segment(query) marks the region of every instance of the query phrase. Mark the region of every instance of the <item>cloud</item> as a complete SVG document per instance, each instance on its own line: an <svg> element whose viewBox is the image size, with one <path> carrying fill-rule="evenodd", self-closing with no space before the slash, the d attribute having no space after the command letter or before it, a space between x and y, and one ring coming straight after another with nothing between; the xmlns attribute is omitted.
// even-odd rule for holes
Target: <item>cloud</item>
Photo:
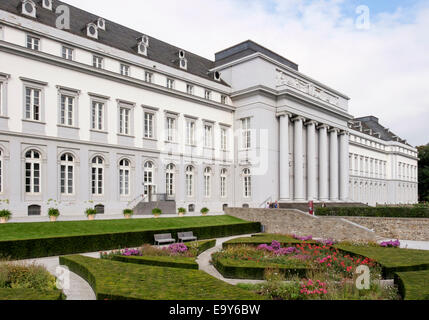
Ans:
<svg viewBox="0 0 429 320"><path fill-rule="evenodd" d="M195 53L213 59L215 52L247 39L252 39L299 64L302 72L352 97L349 112L355 116L374 115L380 118L381 122L397 134L415 145L426 144L429 140L429 130L425 129L429 118L429 43L427 32L429 28L429 4L425 1L384 12L379 5L373 11L369 3L371 23L370 30L358 30L355 25L357 15L351 15L344 10L351 2L339 0L220 0L213 1L195 0L178 1L174 0L148 0L142 1L128 0L116 1L94 0L90 1L76 0L65 0L69 4L77 6Z"/></svg>

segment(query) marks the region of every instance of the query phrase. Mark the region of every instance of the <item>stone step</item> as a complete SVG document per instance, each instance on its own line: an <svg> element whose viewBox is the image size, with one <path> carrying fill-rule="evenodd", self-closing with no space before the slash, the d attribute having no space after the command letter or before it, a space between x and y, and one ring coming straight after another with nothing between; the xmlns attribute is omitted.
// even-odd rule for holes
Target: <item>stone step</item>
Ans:
<svg viewBox="0 0 429 320"><path fill-rule="evenodd" d="M176 214L176 202L174 201L156 201L152 202L140 202L134 209L134 213L137 215L152 215L152 210L156 208L157 208L161 209L163 214Z"/></svg>

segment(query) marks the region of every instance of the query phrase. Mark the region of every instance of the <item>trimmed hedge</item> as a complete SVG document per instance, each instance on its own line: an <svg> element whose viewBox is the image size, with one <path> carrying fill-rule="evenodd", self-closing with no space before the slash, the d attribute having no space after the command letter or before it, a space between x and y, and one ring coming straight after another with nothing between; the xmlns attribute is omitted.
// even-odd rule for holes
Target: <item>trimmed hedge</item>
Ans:
<svg viewBox="0 0 429 320"><path fill-rule="evenodd" d="M70 270L85 279L92 287L98 300L211 300L259 300L264 299L258 295L228 284L209 275L202 271L138 265L102 259L97 259L81 256L62 256L59 264L68 266Z"/></svg>
<svg viewBox="0 0 429 320"><path fill-rule="evenodd" d="M226 259L222 258L220 259L213 259L213 264L216 269L221 273L224 278L231 279L261 280L264 280L265 271L269 269L274 269L279 270L279 272L287 276L293 275L297 275L301 277L305 277L308 271L312 270L304 267L286 267L280 264L264 264L260 262L259 263L252 261L238 261L231 259Z"/></svg>
<svg viewBox="0 0 429 320"><path fill-rule="evenodd" d="M425 270L423 271L401 272L395 273L395 282L398 286L399 292L404 300L429 300L429 270Z"/></svg>
<svg viewBox="0 0 429 320"><path fill-rule="evenodd" d="M195 260L195 258L185 257L163 256L124 256L116 255L112 257L112 261L117 261L121 262L139 264L144 265L165 267L187 269L191 269L198 270L199 266Z"/></svg>
<svg viewBox="0 0 429 320"><path fill-rule="evenodd" d="M188 246L196 245L197 249L197 256L198 256L204 252L216 246L216 239L212 239L210 240L206 240L191 242L185 244Z"/></svg>
<svg viewBox="0 0 429 320"><path fill-rule="evenodd" d="M168 228L160 230L153 230L99 234L76 236L69 236L8 241L0 241L0 256L6 257L15 260L54 256L110 250L131 247L137 247L147 243L153 243L154 238L154 234L171 233L173 237L177 238L177 232L193 231L194 235L201 239L211 239L243 234L255 233L260 231L260 223L242 221L244 222L223 225L201 226L178 228Z"/></svg>
<svg viewBox="0 0 429 320"><path fill-rule="evenodd" d="M363 217L379 217L402 218L429 218L429 209L421 207L410 207L412 208L404 207L335 207L325 208L317 207L315 213L318 216L340 216Z"/></svg>
<svg viewBox="0 0 429 320"><path fill-rule="evenodd" d="M290 246L303 243L309 243L313 244L317 242L313 240L309 241L303 241L295 239L293 237L285 235L265 234L255 236L239 238L228 241L223 243L223 247L224 249L228 248L232 246L242 245L257 246L263 244L271 244L273 240L280 242L282 246Z"/></svg>
<svg viewBox="0 0 429 320"><path fill-rule="evenodd" d="M47 300L65 300L66 296L60 290L56 290L42 291L30 289L18 289L0 288L0 300L5 301L27 301L34 300L38 301Z"/></svg>

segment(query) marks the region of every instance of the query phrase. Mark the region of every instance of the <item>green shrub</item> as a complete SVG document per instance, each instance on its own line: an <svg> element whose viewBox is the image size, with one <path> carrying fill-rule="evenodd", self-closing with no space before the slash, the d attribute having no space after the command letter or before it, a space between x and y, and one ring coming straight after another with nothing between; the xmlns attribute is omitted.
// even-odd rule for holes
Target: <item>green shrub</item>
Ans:
<svg viewBox="0 0 429 320"><path fill-rule="evenodd" d="M203 208L202 208L200 212L204 215L209 213L209 209L205 207Z"/></svg>
<svg viewBox="0 0 429 320"><path fill-rule="evenodd" d="M198 270L199 268L198 263L196 263L195 258L176 256L126 256L116 255L111 257L111 260L116 261L128 263L140 264L145 265L165 267L185 269L194 269Z"/></svg>
<svg viewBox="0 0 429 320"><path fill-rule="evenodd" d="M131 217L134 213L135 212L131 209L124 209L123 212L124 217L126 215L130 215Z"/></svg>
<svg viewBox="0 0 429 320"><path fill-rule="evenodd" d="M325 208L317 207L315 213L319 216L340 216L363 217L380 217L403 218L429 218L429 208L422 206L416 207L337 207Z"/></svg>
<svg viewBox="0 0 429 320"><path fill-rule="evenodd" d="M187 210L185 208L181 207L182 208L178 208L178 213L185 214L187 213Z"/></svg>
<svg viewBox="0 0 429 320"><path fill-rule="evenodd" d="M48 216L51 217L58 217L60 216L60 212L59 209L54 208L50 208L48 211Z"/></svg>
<svg viewBox="0 0 429 320"><path fill-rule="evenodd" d="M211 239L213 240L205 240L192 242L188 242L186 245L190 248L192 249L195 248L196 250L196 255L198 256L202 253L216 246L216 239Z"/></svg>
<svg viewBox="0 0 429 320"><path fill-rule="evenodd" d="M158 208L154 208L152 211L152 214L156 216L156 215L160 215L162 214L162 210Z"/></svg>
<svg viewBox="0 0 429 320"><path fill-rule="evenodd" d="M97 214L97 210L94 208L89 208L87 209L86 209L85 213L87 217L92 215L96 215Z"/></svg>
<svg viewBox="0 0 429 320"><path fill-rule="evenodd" d="M395 273L395 282L398 286L399 291L401 296L404 300L429 300L429 270L420 271L400 272Z"/></svg>
<svg viewBox="0 0 429 320"><path fill-rule="evenodd" d="M61 290L48 290L44 291L29 289L17 289L5 288L7 289L0 288L0 301L31 301L54 300L65 300L66 297Z"/></svg>
<svg viewBox="0 0 429 320"><path fill-rule="evenodd" d="M9 220L12 215L12 213L8 210L1 210L0 213L0 218L4 218L8 220Z"/></svg>

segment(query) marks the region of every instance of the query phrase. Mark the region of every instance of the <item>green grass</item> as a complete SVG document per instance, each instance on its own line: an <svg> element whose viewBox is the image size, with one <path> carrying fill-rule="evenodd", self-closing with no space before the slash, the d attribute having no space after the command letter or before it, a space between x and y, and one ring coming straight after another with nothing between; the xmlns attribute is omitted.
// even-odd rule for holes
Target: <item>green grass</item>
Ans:
<svg viewBox="0 0 429 320"><path fill-rule="evenodd" d="M399 289L402 295L405 300L429 300L429 270L422 270L424 271L398 272L397 271L395 279L399 285Z"/></svg>
<svg viewBox="0 0 429 320"><path fill-rule="evenodd" d="M209 275L202 271L149 266L132 264L100 259L95 259L81 256L60 257L60 263L69 267L71 271L75 272L90 283L96 294L98 300L192 300L260 300L260 296L228 284Z"/></svg>
<svg viewBox="0 0 429 320"><path fill-rule="evenodd" d="M43 291L28 289L5 289L1 288L0 291L0 301L6 301L4 300L12 301L16 301L45 300L65 300L65 295L59 290L55 290Z"/></svg>
<svg viewBox="0 0 429 320"><path fill-rule="evenodd" d="M112 261L117 261L121 262L138 264L143 265L155 266L175 268L188 269L193 269L198 270L199 266L193 257L169 256L124 256L116 255L112 257Z"/></svg>
<svg viewBox="0 0 429 320"><path fill-rule="evenodd" d="M284 246L304 243L303 241L297 240L290 236L285 235L267 234L261 234L250 237L237 238L223 243L223 248L228 248L229 246L242 245L249 245L256 246L262 244L271 244L274 240L280 242ZM314 241L307 241L305 243L317 243Z"/></svg>
<svg viewBox="0 0 429 320"><path fill-rule="evenodd" d="M245 221L231 216L224 216L191 217L181 218L141 219L137 219L86 221L82 221L30 223L10 223L0 225L0 241L34 239L76 236L93 235L111 233L133 232L153 230L162 230L172 228L201 227L206 226L217 226L229 224L239 224Z"/></svg>

